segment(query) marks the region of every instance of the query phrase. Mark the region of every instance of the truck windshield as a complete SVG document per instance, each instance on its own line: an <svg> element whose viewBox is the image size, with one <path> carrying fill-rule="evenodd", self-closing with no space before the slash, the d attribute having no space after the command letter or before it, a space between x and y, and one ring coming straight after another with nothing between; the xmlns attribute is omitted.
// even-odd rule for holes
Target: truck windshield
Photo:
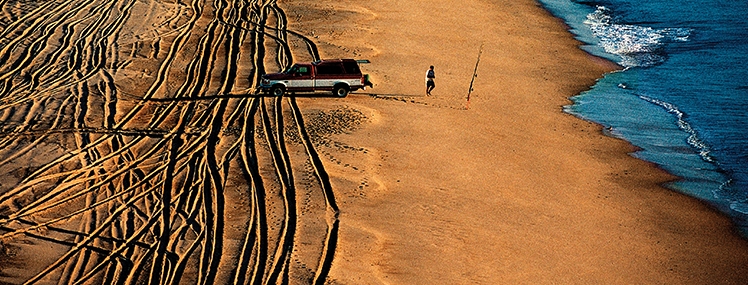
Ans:
<svg viewBox="0 0 748 285"><path fill-rule="evenodd" d="M294 65L288 69L285 73L290 74L309 75L310 73L308 66L304 66Z"/></svg>

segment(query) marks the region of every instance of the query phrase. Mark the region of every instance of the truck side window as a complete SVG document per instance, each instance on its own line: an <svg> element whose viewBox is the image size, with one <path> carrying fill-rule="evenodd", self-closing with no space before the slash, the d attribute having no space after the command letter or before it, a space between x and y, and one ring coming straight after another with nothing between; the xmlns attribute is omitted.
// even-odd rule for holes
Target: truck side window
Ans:
<svg viewBox="0 0 748 285"><path fill-rule="evenodd" d="M304 66L299 66L297 72L302 75L310 75L310 72L308 67Z"/></svg>
<svg viewBox="0 0 748 285"><path fill-rule="evenodd" d="M346 73L351 74L356 74L360 73L360 70L358 64L355 62L345 62L343 63Z"/></svg>
<svg viewBox="0 0 748 285"><path fill-rule="evenodd" d="M310 75L310 71L308 66L305 66L295 65L291 67L286 72L287 74L296 75L306 76Z"/></svg>
<svg viewBox="0 0 748 285"><path fill-rule="evenodd" d="M344 73L343 70L342 66L339 64L321 64L317 66L317 73L321 75L325 75L342 74Z"/></svg>

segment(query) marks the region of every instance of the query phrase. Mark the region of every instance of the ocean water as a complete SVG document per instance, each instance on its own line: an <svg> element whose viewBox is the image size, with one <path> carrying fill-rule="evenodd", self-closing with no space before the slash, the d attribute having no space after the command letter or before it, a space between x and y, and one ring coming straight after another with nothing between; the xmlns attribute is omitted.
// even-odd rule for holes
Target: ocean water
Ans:
<svg viewBox="0 0 748 285"><path fill-rule="evenodd" d="M656 164L683 179L665 186L700 199L730 216L744 236L748 237L748 69L745 65L748 61L748 1L704 0L607 0L593 1L571 0L539 0L547 9L567 23L578 39L585 43L583 49L593 54L612 60L622 66L623 70L605 75L589 90L572 98L574 103L566 108L567 112L604 125L608 134L625 139L643 150L632 155Z"/></svg>

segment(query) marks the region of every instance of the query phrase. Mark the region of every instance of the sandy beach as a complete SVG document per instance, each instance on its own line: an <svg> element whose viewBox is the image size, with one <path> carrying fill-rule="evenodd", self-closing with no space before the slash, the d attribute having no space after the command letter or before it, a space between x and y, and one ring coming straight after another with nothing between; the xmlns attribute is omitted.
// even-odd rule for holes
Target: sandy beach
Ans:
<svg viewBox="0 0 748 285"><path fill-rule="evenodd" d="M699 202L657 186L675 178L627 154L636 150L623 141L603 136L600 127L561 112L569 97L591 86L595 79L617 67L582 52L561 23L532 1L434 1L426 2L378 1L365 6L346 1L323 1L316 4L296 3L289 10L334 8L352 20L339 20L337 13L324 20L293 23L289 27L319 35L319 41L339 48L324 49L326 57L358 57L371 59L373 64L364 66L378 84L369 91L377 97L354 94L343 100L305 100L299 102L308 109L360 110L367 118L357 130L333 136L341 144L367 149L362 152L328 150L344 164L330 167L341 208L341 238L329 278L346 284L745 284L748 244L733 233L729 221ZM425 97L423 78L429 65L435 65L437 87L431 97ZM468 110L466 99L481 46L482 50Z"/></svg>
<svg viewBox="0 0 748 285"><path fill-rule="evenodd" d="M568 98L588 88L603 74L619 67L583 52L562 23L532 0L396 1L321 0L220 2L192 1L56 1L38 5L3 0L0 36L0 127L0 284L617 284L748 284L748 242L735 233L729 220L701 202L659 186L677 178L628 154L637 150L624 141L605 136L599 126L562 112ZM259 76L314 57L368 59L360 68L371 76L375 88L356 91L343 98L303 95L281 98L259 96L256 89ZM426 97L424 78L429 65L435 66L436 89Z"/></svg>

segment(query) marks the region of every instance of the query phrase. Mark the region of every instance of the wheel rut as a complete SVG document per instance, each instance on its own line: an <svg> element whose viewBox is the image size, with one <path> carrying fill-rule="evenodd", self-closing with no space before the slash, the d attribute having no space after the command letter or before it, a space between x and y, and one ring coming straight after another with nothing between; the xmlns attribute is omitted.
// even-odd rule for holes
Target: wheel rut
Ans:
<svg viewBox="0 0 748 285"><path fill-rule="evenodd" d="M339 211L330 179L306 129L303 114L294 98L265 98L257 91L261 75L268 70L281 70L290 66L296 57L320 59L316 44L300 33L289 30L286 12L273 0L190 0L186 1L128 0L56 0L34 3L18 0L0 0L0 174L0 226L0 248L48 249L43 264L29 264L27 253L0 258L15 270L0 273L0 284L325 284L334 259L339 227Z"/></svg>

